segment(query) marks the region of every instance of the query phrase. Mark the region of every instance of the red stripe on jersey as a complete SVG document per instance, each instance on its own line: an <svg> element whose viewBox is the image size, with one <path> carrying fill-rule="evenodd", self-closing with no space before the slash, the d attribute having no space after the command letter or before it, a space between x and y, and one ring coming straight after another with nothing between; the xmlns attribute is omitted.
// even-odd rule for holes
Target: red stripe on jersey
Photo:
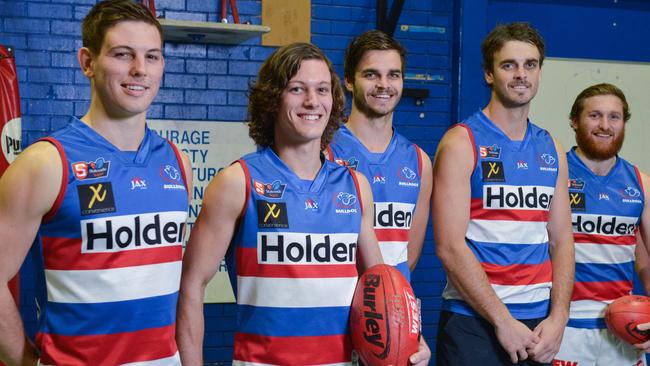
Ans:
<svg viewBox="0 0 650 366"><path fill-rule="evenodd" d="M45 333L38 333L36 338L41 354L40 360L42 364L55 365L119 365L127 363L149 361L170 357L177 353L177 347L175 341L175 324L163 327L141 330L141 331L103 335L77 336L67 336Z"/></svg>
<svg viewBox="0 0 650 366"><path fill-rule="evenodd" d="M481 263L482 266L489 278L490 283L500 285L530 285L552 281L552 270L551 261L548 260L541 264L515 264L503 266L487 263Z"/></svg>
<svg viewBox="0 0 650 366"><path fill-rule="evenodd" d="M634 235L618 236L610 236L594 234L578 233L574 233L574 242L577 243L607 244L618 245L636 245L636 238Z"/></svg>
<svg viewBox="0 0 650 366"><path fill-rule="evenodd" d="M577 282L574 284L574 288L571 301L584 300L593 300L597 301L608 300L613 300L619 297L631 294L633 286L631 281L622 280L622 281L590 282Z"/></svg>
<svg viewBox="0 0 650 366"><path fill-rule="evenodd" d="M507 209L483 209L483 198L473 198L471 201L471 206L470 219L491 220L527 221L538 222L548 222L548 211L544 210L529 210Z"/></svg>
<svg viewBox="0 0 650 366"><path fill-rule="evenodd" d="M45 269L52 270L93 270L119 268L171 262L180 261L182 258L182 245L177 245L142 249L124 250L118 252L102 253L81 253L81 239L77 238L64 238L42 237L44 261Z"/></svg>
<svg viewBox="0 0 650 366"><path fill-rule="evenodd" d="M350 362L352 349L350 340L348 335L317 336L294 336L280 337L264 336L247 333L235 333L234 360L282 365L311 365Z"/></svg>
<svg viewBox="0 0 650 366"><path fill-rule="evenodd" d="M375 233L378 241L380 242L389 241L408 242L409 238L409 229L381 229L375 228Z"/></svg>
<svg viewBox="0 0 650 366"><path fill-rule="evenodd" d="M244 276L280 278L325 278L348 277L357 277L358 274L355 263L341 264L318 264L314 265L306 264L294 264L289 261L287 265L281 264L262 264L258 263L257 248L243 248L238 246L237 251L237 276Z"/></svg>

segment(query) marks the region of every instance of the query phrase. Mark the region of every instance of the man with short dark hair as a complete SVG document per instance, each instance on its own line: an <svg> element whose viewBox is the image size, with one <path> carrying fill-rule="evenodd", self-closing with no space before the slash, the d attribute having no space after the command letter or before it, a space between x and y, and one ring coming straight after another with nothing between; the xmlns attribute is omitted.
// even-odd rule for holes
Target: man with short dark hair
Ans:
<svg viewBox="0 0 650 366"><path fill-rule="evenodd" d="M607 329L604 318L607 305L617 298L631 294L635 265L647 266L648 260L642 243L650 240L650 214L648 208L648 176L618 154L623 144L626 125L631 116L625 95L617 86L607 83L601 83L586 88L577 96L570 113L570 123L575 133L577 145L567 153L569 173L569 189L575 246L576 272L569 319L560 350L555 358L558 363L586 366L625 365L645 365L644 351L650 350L650 342L630 346ZM648 275L641 270L638 275L646 287L650 285ZM639 325L639 329L650 328L650 324ZM644 241L637 244L638 233Z"/></svg>
<svg viewBox="0 0 650 366"><path fill-rule="evenodd" d="M174 337L177 299L181 272L182 245L191 183L191 168L188 159L171 144L146 127L146 112L158 91L164 68L161 27L148 9L129 0L107 0L94 5L82 23L83 46L77 53L82 72L90 79L91 101L87 113L79 119L73 116L67 126L27 148L9 168L0 181L0 287L0 359L8 365L115 365L127 364L150 365L181 365ZM47 296L39 302L40 319L35 348L26 338L19 314L6 286L7 281L17 272L36 235L41 239L32 252L42 263L39 285Z"/></svg>
<svg viewBox="0 0 650 366"><path fill-rule="evenodd" d="M370 30L356 37L347 48L345 62L345 86L352 95L352 110L346 123L337 131L328 150L329 158L344 166L348 166L362 173L370 179L374 200L374 228L385 263L395 266L408 279L418 260L422 249L428 218L431 193L432 170L430 158L416 145L398 133L393 126L393 115L402 94L405 63L405 50L395 39L378 30Z"/></svg>
<svg viewBox="0 0 650 366"><path fill-rule="evenodd" d="M496 26L483 42L484 77L491 90L491 99L487 106L447 132L439 145L434 166L434 186L432 212L437 251L448 277L439 326L437 365L508 365L515 363L533 365L549 363L557 352L567 320L574 266L568 194L566 185L567 167L562 147L547 132L528 121L530 102L535 95L541 78L541 68L544 57L544 43L537 31L524 22Z"/></svg>

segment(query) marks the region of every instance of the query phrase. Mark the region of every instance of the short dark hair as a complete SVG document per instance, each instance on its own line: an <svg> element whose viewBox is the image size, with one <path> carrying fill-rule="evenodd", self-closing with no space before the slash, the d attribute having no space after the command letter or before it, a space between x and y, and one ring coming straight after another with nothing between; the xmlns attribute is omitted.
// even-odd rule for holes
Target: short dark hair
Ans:
<svg viewBox="0 0 650 366"><path fill-rule="evenodd" d="M545 55L545 43L539 32L527 23L523 22L513 22L513 23L497 25L488 35L484 40L481 47L483 62L483 70L489 73L494 73L494 55L501 50L505 43L509 41L519 41L529 43L533 45L538 49L540 56L539 65L542 66Z"/></svg>
<svg viewBox="0 0 650 366"><path fill-rule="evenodd" d="M82 22L82 44L94 54L99 54L106 34L108 29L120 22L127 21L141 21L152 25L156 27L162 40L163 38L161 25L148 8L141 3L137 3L131 0L104 0L94 5Z"/></svg>
<svg viewBox="0 0 650 366"><path fill-rule="evenodd" d="M629 106L623 91L613 84L605 83L599 83L591 86L583 90L576 98L571 109L569 116L571 121L578 121L581 114L584 109L584 101L591 97L607 95L612 95L618 97L621 101L623 105L623 113L624 121L626 122L631 118L631 114L629 110Z"/></svg>
<svg viewBox="0 0 650 366"><path fill-rule="evenodd" d="M335 131L339 128L343 115L345 103L345 97L338 77L330 61L318 47L309 43L294 43L282 47L277 50L264 62L259 71L257 79L250 89L249 94L248 112L249 116L249 135L259 147L265 147L272 146L274 142L275 124L282 100L282 95L288 83L298 71L302 62L306 60L320 60L326 63L331 75L331 90L333 102L329 120L321 138L321 149L324 150L331 140Z"/></svg>
<svg viewBox="0 0 650 366"><path fill-rule="evenodd" d="M396 40L382 31L376 30L369 30L357 36L351 41L346 50L344 65L344 76L346 80L353 81L358 64L366 52L374 50L394 50L398 52L400 56L402 65L401 70L403 74L405 67L405 56L406 52L403 46Z"/></svg>

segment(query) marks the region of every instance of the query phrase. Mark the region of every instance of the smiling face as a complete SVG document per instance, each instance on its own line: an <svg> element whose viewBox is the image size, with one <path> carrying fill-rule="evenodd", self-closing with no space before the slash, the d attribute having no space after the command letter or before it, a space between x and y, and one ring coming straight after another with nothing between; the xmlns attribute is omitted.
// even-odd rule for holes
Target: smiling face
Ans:
<svg viewBox="0 0 650 366"><path fill-rule="evenodd" d="M625 125L623 107L622 101L617 97L613 95L599 95L583 99L582 111L579 116L578 120L574 120L571 124L576 133L576 140L579 148L587 157L593 160L606 160L615 157L620 150L624 140Z"/></svg>
<svg viewBox="0 0 650 366"><path fill-rule="evenodd" d="M147 23L138 21L123 21L109 28L105 36L99 54L95 55L87 48L80 49L78 56L84 74L91 80L92 96L91 108L102 108L108 117L117 119L130 117L145 113L158 92L164 68L164 62L161 48L162 42L160 35L156 27Z"/></svg>
<svg viewBox="0 0 650 366"><path fill-rule="evenodd" d="M485 81L491 86L493 98L496 98L501 104L507 108L514 108L524 106L528 104L536 94L541 78L540 54L536 46L530 43L518 41L507 41L499 51L494 54L493 72L485 71Z"/></svg>
<svg viewBox="0 0 650 366"><path fill-rule="evenodd" d="M402 61L399 54L396 50L372 50L364 53L356 68L354 75L354 80L345 80L346 88L353 94L353 108L359 111L369 118L379 118L391 114L396 107L401 97L403 89Z"/></svg>
<svg viewBox="0 0 650 366"><path fill-rule="evenodd" d="M275 125L275 142L292 145L315 141L320 147L320 139L329 120L333 102L332 93L331 76L328 66L324 61L316 59L308 59L301 62L300 67L294 76L290 79L281 96L281 104Z"/></svg>

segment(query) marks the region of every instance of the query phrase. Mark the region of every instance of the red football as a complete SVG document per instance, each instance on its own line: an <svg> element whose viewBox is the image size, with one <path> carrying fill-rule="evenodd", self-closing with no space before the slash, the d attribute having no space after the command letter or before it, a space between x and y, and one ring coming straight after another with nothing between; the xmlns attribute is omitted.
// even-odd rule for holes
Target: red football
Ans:
<svg viewBox="0 0 650 366"><path fill-rule="evenodd" d="M650 330L640 331L635 327L639 324L650 322L650 297L634 295L627 295L619 298L612 302L607 308L605 316L605 320L608 327L613 333L629 344L634 344L646 342L650 339Z"/></svg>
<svg viewBox="0 0 650 366"><path fill-rule="evenodd" d="M363 363L368 366L408 365L408 358L418 350L419 338L421 332L420 315L419 308L411 286L402 274L392 266L381 264L369 268L360 278L356 287L350 315L350 330L353 346Z"/></svg>

